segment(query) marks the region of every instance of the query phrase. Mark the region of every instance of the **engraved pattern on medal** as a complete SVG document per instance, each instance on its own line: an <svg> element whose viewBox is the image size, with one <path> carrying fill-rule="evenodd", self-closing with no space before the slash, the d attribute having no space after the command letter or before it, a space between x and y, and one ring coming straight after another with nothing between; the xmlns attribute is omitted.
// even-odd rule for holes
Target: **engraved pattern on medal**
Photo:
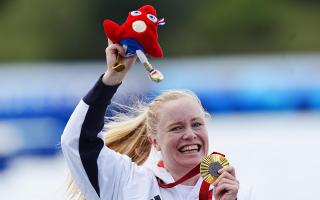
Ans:
<svg viewBox="0 0 320 200"><path fill-rule="evenodd" d="M210 155L205 157L202 161L200 165L200 172L204 180L210 184L214 183L214 182L218 177L219 175L218 170L219 170L224 167L229 166L229 164L228 160L224 157L218 154L212 154Z"/></svg>

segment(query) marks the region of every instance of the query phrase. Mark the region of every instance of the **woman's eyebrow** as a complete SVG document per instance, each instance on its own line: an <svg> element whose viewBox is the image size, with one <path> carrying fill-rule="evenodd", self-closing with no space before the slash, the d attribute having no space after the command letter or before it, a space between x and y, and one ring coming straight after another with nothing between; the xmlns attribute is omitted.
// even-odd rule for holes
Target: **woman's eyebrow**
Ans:
<svg viewBox="0 0 320 200"><path fill-rule="evenodd" d="M167 127L170 127L178 125L182 125L183 123L180 121L176 121L178 122L174 122L167 125Z"/></svg>
<svg viewBox="0 0 320 200"><path fill-rule="evenodd" d="M195 117L190 120L192 121L197 121L198 120L203 121L203 118L201 117Z"/></svg>

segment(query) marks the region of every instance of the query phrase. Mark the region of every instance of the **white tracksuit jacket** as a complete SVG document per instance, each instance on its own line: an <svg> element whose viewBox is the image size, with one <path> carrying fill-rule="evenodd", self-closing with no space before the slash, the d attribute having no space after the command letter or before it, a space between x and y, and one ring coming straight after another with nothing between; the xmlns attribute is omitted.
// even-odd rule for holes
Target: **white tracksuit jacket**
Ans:
<svg viewBox="0 0 320 200"><path fill-rule="evenodd" d="M103 141L101 132L104 125L104 118L106 109L109 104L112 97L119 86L107 86L103 84L100 78L93 88L89 92L80 102L75 109L69 120L61 137L61 144L63 153L70 169L71 173L84 196L89 200L97 200L101 199L106 200L197 200L202 181L201 177L189 194L187 199L181 196L181 187L177 186L169 189L159 188L156 176L163 180L166 183L174 182L172 176L163 168L155 166L154 168L143 166L138 166L128 157L115 152L105 146ZM238 195L238 200L251 200L251 190L244 188L241 185Z"/></svg>

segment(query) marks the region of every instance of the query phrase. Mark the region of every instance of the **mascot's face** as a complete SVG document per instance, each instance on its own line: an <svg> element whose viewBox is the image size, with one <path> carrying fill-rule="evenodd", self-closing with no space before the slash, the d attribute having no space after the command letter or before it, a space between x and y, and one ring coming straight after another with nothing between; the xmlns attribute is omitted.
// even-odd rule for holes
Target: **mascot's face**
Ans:
<svg viewBox="0 0 320 200"><path fill-rule="evenodd" d="M128 17L125 23L126 25L130 27L132 31L136 33L147 34L150 32L155 32L157 28L158 24L157 14L156 13L155 9L150 6L144 6L138 10L129 12Z"/></svg>

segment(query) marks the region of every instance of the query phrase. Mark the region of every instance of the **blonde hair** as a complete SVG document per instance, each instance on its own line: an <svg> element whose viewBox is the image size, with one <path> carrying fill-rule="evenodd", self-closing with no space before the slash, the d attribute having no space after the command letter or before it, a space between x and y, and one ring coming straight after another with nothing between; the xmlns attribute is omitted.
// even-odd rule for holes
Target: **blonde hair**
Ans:
<svg viewBox="0 0 320 200"><path fill-rule="evenodd" d="M114 116L108 119L108 123L105 124L105 129L106 133L105 140L105 145L109 148L115 151L128 156L138 165L142 165L147 159L151 151L151 144L148 139L148 136L152 134L156 134L157 117L158 111L162 104L166 102L184 97L188 97L194 99L201 107L206 116L210 116L203 108L199 99L192 91L186 90L171 90L164 92L148 104L140 102L134 107L120 106L126 110L126 113L118 113ZM85 200L82 194L79 197L80 191L76 185L72 177L67 190L68 194L68 199L72 199L76 198L81 200Z"/></svg>

